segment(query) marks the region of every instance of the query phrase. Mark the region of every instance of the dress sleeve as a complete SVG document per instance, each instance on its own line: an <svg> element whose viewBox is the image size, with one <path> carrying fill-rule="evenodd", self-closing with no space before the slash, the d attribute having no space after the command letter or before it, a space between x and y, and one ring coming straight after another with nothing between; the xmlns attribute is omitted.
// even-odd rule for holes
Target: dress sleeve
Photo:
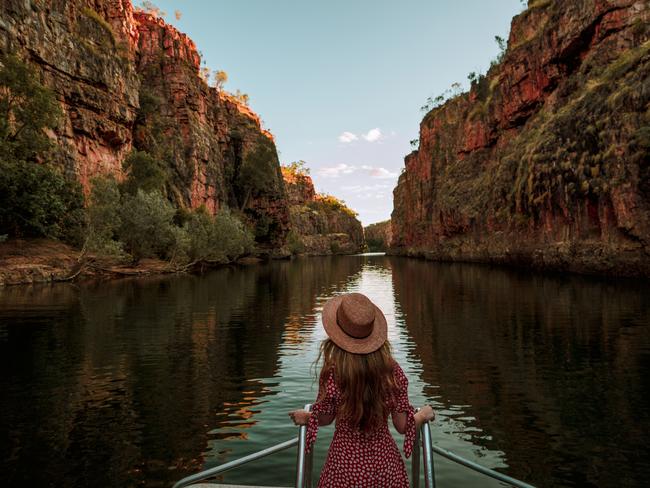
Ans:
<svg viewBox="0 0 650 488"><path fill-rule="evenodd" d="M404 434L404 453L407 458L411 456L416 436L416 427L414 415L415 411L414 407L410 404L408 396L408 380L400 366L396 362L395 367L395 375L397 390L395 400L395 406L393 411L396 413L406 413L407 419L406 430Z"/></svg>
<svg viewBox="0 0 650 488"><path fill-rule="evenodd" d="M336 416L336 387L332 371L324 379L322 377L319 383L319 391L317 401L312 405L310 418L307 425L306 442L306 451L310 452L311 448L317 437L319 422L319 414Z"/></svg>

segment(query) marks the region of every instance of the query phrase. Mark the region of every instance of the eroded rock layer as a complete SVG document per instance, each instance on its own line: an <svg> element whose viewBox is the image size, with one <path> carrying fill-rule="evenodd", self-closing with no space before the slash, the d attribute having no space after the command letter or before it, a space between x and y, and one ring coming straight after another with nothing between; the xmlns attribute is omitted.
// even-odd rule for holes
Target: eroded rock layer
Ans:
<svg viewBox="0 0 650 488"><path fill-rule="evenodd" d="M405 169L394 192L392 252L434 259L507 263L599 274L650 276L650 40L650 8L648 0L580 0L568 3L558 0L532 0L526 10L513 19L507 49L501 62L472 84L470 92L454 98L427 114L420 125L419 149L405 158Z"/></svg>

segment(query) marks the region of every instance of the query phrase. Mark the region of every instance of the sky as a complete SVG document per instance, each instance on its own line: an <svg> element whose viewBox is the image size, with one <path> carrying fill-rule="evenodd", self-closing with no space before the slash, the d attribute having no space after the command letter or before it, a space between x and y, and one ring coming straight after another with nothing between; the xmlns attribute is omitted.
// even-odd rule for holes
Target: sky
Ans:
<svg viewBox="0 0 650 488"><path fill-rule="evenodd" d="M226 90L234 92L238 89L250 95L250 106L274 135L282 165L303 159L310 168L316 191L335 195L357 212L364 225L388 219L392 210L392 192L404 163L403 158L412 150L409 141L418 137L419 124L424 114L420 110L428 97L440 95L456 81L468 88L467 75L471 72L484 73L498 53L495 35L507 38L512 17L523 10L522 0L157 0L155 4L168 14L165 19L194 40L207 68L227 71ZM173 13L178 10L181 14L179 20Z"/></svg>

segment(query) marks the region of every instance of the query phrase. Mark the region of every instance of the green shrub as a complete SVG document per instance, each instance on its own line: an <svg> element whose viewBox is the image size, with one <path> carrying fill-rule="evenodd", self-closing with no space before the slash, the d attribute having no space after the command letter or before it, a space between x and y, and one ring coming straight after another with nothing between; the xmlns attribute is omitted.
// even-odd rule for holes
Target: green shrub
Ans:
<svg viewBox="0 0 650 488"><path fill-rule="evenodd" d="M194 261L225 262L251 251L253 247L253 238L250 232L237 217L226 210L222 210L214 217L208 214L205 209L201 208L191 213L184 227L189 237L189 258Z"/></svg>
<svg viewBox="0 0 650 488"><path fill-rule="evenodd" d="M79 184L66 178L56 170L38 162L46 158L52 144L44 130L56 127L60 117L61 111L53 92L40 83L34 70L14 55L0 56L0 232L12 237L47 237L74 240L83 221L83 199Z"/></svg>
<svg viewBox="0 0 650 488"><path fill-rule="evenodd" d="M61 110L53 92L40 83L34 70L14 55L0 56L0 160L7 161L32 161L44 155L53 145L44 130L56 127L61 116Z"/></svg>
<svg viewBox="0 0 650 488"><path fill-rule="evenodd" d="M347 206L344 201L334 196L327 194L318 194L315 202L316 206L321 206L328 210L336 211L340 211L346 214L351 217L356 218L358 214Z"/></svg>
<svg viewBox="0 0 650 488"><path fill-rule="evenodd" d="M261 137L254 149L245 156L238 174L237 183L240 195L240 202L242 210L246 208L252 194L262 194L275 188L278 181L276 165L277 163L277 155L271 142L264 137Z"/></svg>
<svg viewBox="0 0 650 488"><path fill-rule="evenodd" d="M299 235L295 231L291 230L287 235L287 241L286 239L288 249L291 254L298 254L304 252L305 247L303 242Z"/></svg>
<svg viewBox="0 0 650 488"><path fill-rule="evenodd" d="M92 180L92 187L87 210L88 219L87 242L87 247L89 251L105 255L124 256L123 244L117 240L122 221L121 212L121 195L117 181L112 177L97 177Z"/></svg>
<svg viewBox="0 0 650 488"><path fill-rule="evenodd" d="M300 177L306 176L310 174L310 170L307 165L307 163L303 160L299 160L291 163L285 166L282 166L282 170L290 175Z"/></svg>
<svg viewBox="0 0 650 488"><path fill-rule="evenodd" d="M167 181L167 175L161 162L146 151L140 151L134 150L128 155L123 164L123 168L127 173L127 178L122 184L124 192L135 195L139 189L145 192L159 191L163 190Z"/></svg>
<svg viewBox="0 0 650 488"><path fill-rule="evenodd" d="M11 237L44 237L71 240L83 220L83 198L79 184L69 180L50 167L32 162L20 162L0 161L0 234L6 234Z"/></svg>
<svg viewBox="0 0 650 488"><path fill-rule="evenodd" d="M239 219L227 210L223 210L215 216L215 222L216 234L219 239L219 246L223 251L225 255L232 259L238 256L251 252L254 247L254 240L251 232Z"/></svg>
<svg viewBox="0 0 650 488"><path fill-rule="evenodd" d="M169 257L171 252L177 245L173 221L175 209L169 201L158 191L146 192L139 189L135 195L127 194L123 196L121 207L121 220L118 234L126 249L135 261L147 257Z"/></svg>

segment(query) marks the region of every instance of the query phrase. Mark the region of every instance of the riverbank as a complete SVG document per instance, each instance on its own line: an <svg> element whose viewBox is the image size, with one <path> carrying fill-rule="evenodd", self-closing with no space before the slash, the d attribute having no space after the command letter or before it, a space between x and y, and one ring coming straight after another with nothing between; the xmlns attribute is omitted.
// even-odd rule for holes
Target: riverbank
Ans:
<svg viewBox="0 0 650 488"><path fill-rule="evenodd" d="M625 249L615 252L605 248L597 241L589 243L581 242L578 246L574 243L557 243L543 247L531 244L527 247L514 248L506 237L500 240L493 238L477 245L459 240L457 245L438 246L433 249L397 247L392 247L385 251L387 255L399 256L445 263L483 264L501 266L514 269L525 269L542 272L623 278L650 278L650 258L644 254Z"/></svg>
<svg viewBox="0 0 650 488"><path fill-rule="evenodd" d="M59 241L40 239L34 240L13 240L0 243L0 286L40 283L72 281L83 278L97 278L106 279L127 276L142 276L177 272L178 270L167 262L155 259L143 259L136 265L127 265L114 258L109 257L84 254L79 250Z"/></svg>
<svg viewBox="0 0 650 488"><path fill-rule="evenodd" d="M83 253L82 251L60 241L44 239L17 239L0 243L0 287L5 286L78 281L85 280L111 280L129 277L139 277L172 274L200 274L207 270L229 265L248 266L271 260L291 259L295 257L310 257L355 254L342 248L340 252L306 253L291 254L286 251L278 250L271 252L259 249L255 255L244 256L228 262L198 262L186 264L177 264L158 259L141 259L137 264L129 263L114 257Z"/></svg>

